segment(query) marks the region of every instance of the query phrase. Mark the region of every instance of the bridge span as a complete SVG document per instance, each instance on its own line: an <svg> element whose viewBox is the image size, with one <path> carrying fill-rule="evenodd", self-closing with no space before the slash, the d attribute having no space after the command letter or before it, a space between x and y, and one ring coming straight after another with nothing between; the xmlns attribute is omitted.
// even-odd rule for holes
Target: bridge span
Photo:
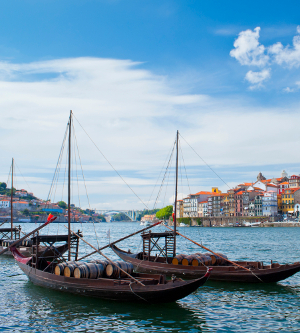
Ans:
<svg viewBox="0 0 300 333"><path fill-rule="evenodd" d="M108 217L115 214L122 213L129 217L131 221L136 221L139 214L139 211L131 210L122 210L114 209L110 209L108 210L96 210L96 212L100 214Z"/></svg>

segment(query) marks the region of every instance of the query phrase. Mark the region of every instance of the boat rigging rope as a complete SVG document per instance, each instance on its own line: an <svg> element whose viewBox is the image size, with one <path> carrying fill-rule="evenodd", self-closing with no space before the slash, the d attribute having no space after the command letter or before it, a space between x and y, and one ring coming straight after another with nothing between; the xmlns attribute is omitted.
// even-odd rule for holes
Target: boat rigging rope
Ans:
<svg viewBox="0 0 300 333"><path fill-rule="evenodd" d="M83 170L79 148L76 133L75 134L74 122L73 125L73 131L77 150L79 162L80 162L81 171L84 183L84 185L88 202L88 203L89 208L91 212L91 209L90 202L87 189L86 183ZM96 239L97 243L99 249L100 247L98 237L95 225L94 220L92 219L94 231L96 236ZM79 189L78 178L78 174L77 176L78 194L79 197ZM76 175L77 173L77 159L76 161ZM82 224L81 222L81 226L82 228ZM80 204L80 201L79 202Z"/></svg>
<svg viewBox="0 0 300 333"><path fill-rule="evenodd" d="M146 302L149 303L147 300L135 293L132 289L131 284L135 283L133 282L132 281L129 285L130 288L133 294L135 295Z"/></svg>
<svg viewBox="0 0 300 333"><path fill-rule="evenodd" d="M33 193L32 189L30 187L25 178L21 172L16 162L14 160L14 166L15 164L17 168L24 180L30 191L31 192Z"/></svg>
<svg viewBox="0 0 300 333"><path fill-rule="evenodd" d="M77 121L80 126L85 133L94 145L96 148L107 162L111 167L117 174L121 179L133 193L144 205L147 209L149 209L147 205L144 202L135 192L131 187L125 180L121 175L114 167L102 152L97 145L92 139L88 133L86 131L79 121L75 116L73 113L73 116Z"/></svg>
<svg viewBox="0 0 300 333"><path fill-rule="evenodd" d="M174 143L171 148L170 149L170 150L167 155L165 162L164 162L159 175L157 179L154 187L153 188L152 192L148 201L148 205L149 205L153 194L156 187L163 171L165 168L165 166L171 153L171 152L174 148Z"/></svg>
<svg viewBox="0 0 300 333"><path fill-rule="evenodd" d="M200 156L190 144L186 141L184 137L180 134L180 135L182 138L187 144L195 153L205 164L224 184L230 189L230 186L216 173L204 159Z"/></svg>
<svg viewBox="0 0 300 333"><path fill-rule="evenodd" d="M69 123L66 128L66 130L64 136L63 141L60 152L57 163L55 171L53 177L49 192L47 200L48 198L48 201L51 197L54 183L56 181L58 170L59 165L60 165L64 149L67 135L68 131L68 129ZM60 168L59 169L60 171Z"/></svg>
<svg viewBox="0 0 300 333"><path fill-rule="evenodd" d="M170 166L172 159L176 144L176 142L175 140L173 147L169 160L167 166L166 171L165 171L163 179L161 184L160 187L157 197L154 204L153 209L155 209L157 203L161 193L163 185L164 185L165 179L168 172L168 170Z"/></svg>
<svg viewBox="0 0 300 333"><path fill-rule="evenodd" d="M181 156L183 163L184 168L187 181L189 190L189 193L192 193L190 188L189 179L188 181L188 176L186 168L184 159L182 149L180 142L180 138L179 141L179 146L181 154Z"/></svg>

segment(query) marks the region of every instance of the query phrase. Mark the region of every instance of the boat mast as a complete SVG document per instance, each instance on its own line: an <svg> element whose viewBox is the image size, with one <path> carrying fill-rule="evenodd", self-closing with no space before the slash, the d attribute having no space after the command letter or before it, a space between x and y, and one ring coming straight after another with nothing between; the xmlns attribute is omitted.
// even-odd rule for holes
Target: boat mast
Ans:
<svg viewBox="0 0 300 333"><path fill-rule="evenodd" d="M13 178L14 162L14 158L12 158L12 170L11 187L11 239L13 239Z"/></svg>
<svg viewBox="0 0 300 333"><path fill-rule="evenodd" d="M175 194L175 201L174 218L174 240L173 257L177 256L176 255L176 234L177 214L177 197L178 179L178 144L179 132L177 129L176 142L176 177Z"/></svg>
<svg viewBox="0 0 300 333"><path fill-rule="evenodd" d="M71 251L70 247L71 241L71 211L70 206L71 186L71 135L72 115L72 110L70 111L69 126L69 139L68 158L68 259L70 262L71 258Z"/></svg>

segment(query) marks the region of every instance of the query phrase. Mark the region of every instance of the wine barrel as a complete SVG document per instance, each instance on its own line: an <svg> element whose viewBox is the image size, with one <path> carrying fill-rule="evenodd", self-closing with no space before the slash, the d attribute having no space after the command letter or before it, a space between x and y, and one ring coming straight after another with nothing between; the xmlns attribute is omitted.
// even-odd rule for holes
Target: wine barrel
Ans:
<svg viewBox="0 0 300 333"><path fill-rule="evenodd" d="M109 263L109 262L108 260L104 260L96 259L97 260L92 260L91 263L100 264L104 266L104 269L106 269L106 267Z"/></svg>
<svg viewBox="0 0 300 333"><path fill-rule="evenodd" d="M132 274L133 270L133 265L129 263L118 261L116 262L113 263L115 264L107 264L105 272L106 272L106 276L110 278L116 278L120 277L123 278L128 276L118 268L120 267L125 271L130 274Z"/></svg>
<svg viewBox="0 0 300 333"><path fill-rule="evenodd" d="M96 279L100 277L103 277L105 272L105 268L107 268L103 266L105 265L93 263L89 263L85 265L88 267L89 271L89 278L94 279Z"/></svg>
<svg viewBox="0 0 300 333"><path fill-rule="evenodd" d="M210 253L205 253L202 255L209 256L211 259L211 264L214 265L216 264L217 258L214 254Z"/></svg>
<svg viewBox="0 0 300 333"><path fill-rule="evenodd" d="M74 271L76 267L80 266L80 264L76 262L72 262L74 263L68 263L66 267L64 269L64 276L69 277L73 277L74 275Z"/></svg>
<svg viewBox="0 0 300 333"><path fill-rule="evenodd" d="M187 256L183 259L182 260L182 265L188 266L186 265L192 265L193 260L197 257L196 256L192 254L192 255Z"/></svg>
<svg viewBox="0 0 300 333"><path fill-rule="evenodd" d="M198 265L209 266L213 265L212 264L212 261L210 256L207 256L203 254L201 256L197 255L195 259L198 261ZM195 262L194 263L195 265Z"/></svg>
<svg viewBox="0 0 300 333"><path fill-rule="evenodd" d="M85 278L96 279L104 276L105 269L103 265L102 264L90 263L83 263L74 269L74 277L77 278Z"/></svg>
<svg viewBox="0 0 300 333"><path fill-rule="evenodd" d="M188 256L184 254L180 254L176 256L172 259L172 264L175 265L177 265L182 264L182 260L186 257Z"/></svg>
<svg viewBox="0 0 300 333"><path fill-rule="evenodd" d="M54 271L56 275L63 275L64 273L64 269L69 263L73 263L73 261L68 261L70 262L64 262L60 263L55 266L55 270Z"/></svg>
<svg viewBox="0 0 300 333"><path fill-rule="evenodd" d="M89 267L88 269L87 264L83 263L85 264L82 264L74 269L74 277L77 278L88 278L89 276Z"/></svg>
<svg viewBox="0 0 300 333"><path fill-rule="evenodd" d="M224 260L229 258L225 255L221 253L216 253L216 261L215 265L218 266L225 265L229 262L226 260ZM218 256L219 255L221 256ZM226 259L223 259L224 258Z"/></svg>

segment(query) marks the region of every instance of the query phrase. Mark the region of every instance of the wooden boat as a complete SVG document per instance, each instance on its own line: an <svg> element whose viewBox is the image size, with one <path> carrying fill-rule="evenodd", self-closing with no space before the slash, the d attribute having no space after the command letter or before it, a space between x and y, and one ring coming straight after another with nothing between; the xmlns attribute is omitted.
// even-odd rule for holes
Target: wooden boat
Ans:
<svg viewBox="0 0 300 333"><path fill-rule="evenodd" d="M170 280L166 280L165 275L159 274L144 274L138 273L130 274L118 266L119 278L108 278L103 275L96 278L77 278L71 274L66 277L66 268L70 271L70 267L81 266L77 263L68 263L68 267L64 268L64 275L61 275L61 269L55 270L63 256L58 255L50 260L43 255L39 255L33 248L33 255L29 258L22 255L13 245L10 249L17 263L21 269L28 277L30 281L36 285L61 291L87 296L96 297L108 300L127 301L153 303L162 303L173 302L186 296L193 292L206 282L210 274L210 268L199 278L188 281L184 281L180 278L174 277ZM71 209L70 200L71 150L71 145L72 112L71 112L68 125L69 129L69 147L68 152L69 156L68 177L68 237L67 241L68 255L68 261L71 261L71 237L73 233L70 228L70 215ZM34 233L36 238L35 246L37 250L39 237L36 231L42 227L40 227L31 233ZM78 251L78 244L77 242L75 259L77 261ZM120 277L122 272L126 274L129 278ZM45 225L51 222L50 214L48 220ZM117 266L111 260L109 264ZM79 234L76 239L83 239ZM95 249L106 258L100 251ZM51 244L55 243L52 240Z"/></svg>
<svg viewBox="0 0 300 333"><path fill-rule="evenodd" d="M165 275L157 274L133 274L133 277L145 286L138 284L135 280L128 278L111 279L107 278L90 279L86 278L79 279L74 277L67 277L60 275L55 275L53 269L55 265L51 265L45 270L38 267L31 267L32 258L28 258L22 255L16 248L11 249L17 263L21 269L28 277L31 282L40 286L70 293L116 301L136 302L157 303L164 303L173 302L187 296L196 290L206 282L210 274L209 269L203 277L189 281L184 281L181 279L176 278L172 280L166 280Z"/></svg>
<svg viewBox="0 0 300 333"><path fill-rule="evenodd" d="M175 210L173 214L174 228L173 230L167 226L165 226L173 231L161 232L149 232L141 234L143 241L143 248L142 252L134 254L121 250L115 244L118 240L110 245L112 249L121 259L132 264L136 271L145 273L164 274L171 276L183 277L188 279L192 279L203 276L206 272L207 266L213 268L209 280L235 282L260 283L266 283L277 282L285 279L300 271L300 263L281 265L277 263L273 263L270 265L265 265L261 262L250 262L240 261L234 262L213 252L209 249L179 233L176 229L177 225L176 217L177 209L177 194L178 172L178 132L177 130L176 145L176 176L175 199ZM225 259L222 264L211 266L208 264L194 266L190 264L185 265L179 264L176 265L172 263L173 258L176 257L176 236L182 236L197 245L205 249L220 258Z"/></svg>
<svg viewBox="0 0 300 333"><path fill-rule="evenodd" d="M277 282L285 279L300 271L300 263L298 262L291 264L281 265L277 263L273 263L270 265L265 265L260 262L248 262L236 261L235 263L248 269L248 270L242 268L229 263L223 266L208 266L212 269L210 277L210 280L215 281L259 283L268 283ZM169 276L175 275L177 277L182 277L186 279L194 279L202 276L205 274L207 267L203 266L181 265L173 265L171 256L166 261L163 257L150 256L149 260L143 260L143 252L133 254L122 250L113 244L111 248L120 258L127 262L131 263L138 272L158 274L165 274Z"/></svg>

